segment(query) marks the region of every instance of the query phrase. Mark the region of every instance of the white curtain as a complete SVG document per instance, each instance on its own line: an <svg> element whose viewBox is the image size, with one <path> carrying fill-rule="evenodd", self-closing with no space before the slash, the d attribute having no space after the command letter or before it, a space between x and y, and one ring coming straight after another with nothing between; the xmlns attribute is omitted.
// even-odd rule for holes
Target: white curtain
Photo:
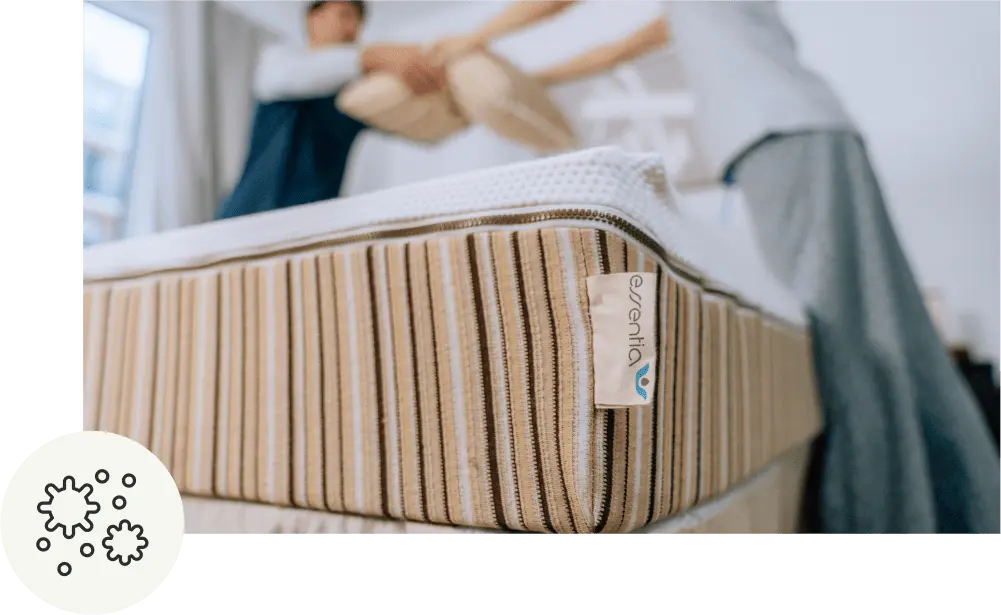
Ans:
<svg viewBox="0 0 1001 615"><path fill-rule="evenodd" d="M151 41L126 229L129 237L210 221L238 178L245 160L254 108L252 93L253 72L261 48L272 35L215 1L207 2L160 2Z"/></svg>

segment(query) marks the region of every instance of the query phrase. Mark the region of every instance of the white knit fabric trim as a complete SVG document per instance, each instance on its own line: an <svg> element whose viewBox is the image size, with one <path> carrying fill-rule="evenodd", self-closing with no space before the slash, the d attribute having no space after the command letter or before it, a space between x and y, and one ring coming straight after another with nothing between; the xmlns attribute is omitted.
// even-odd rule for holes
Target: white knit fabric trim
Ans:
<svg viewBox="0 0 1001 615"><path fill-rule="evenodd" d="M384 226L397 226L429 219L511 211L567 208L614 210L637 225L667 249L701 270L706 277L773 315L798 324L805 322L800 306L766 268L759 253L727 244L721 236L683 216L676 206L660 156L630 154L609 146L438 179L368 194L209 223L123 241L97 245L84 249L84 279L124 276L146 271L179 267L225 258L248 256L282 247L289 247L358 230Z"/></svg>

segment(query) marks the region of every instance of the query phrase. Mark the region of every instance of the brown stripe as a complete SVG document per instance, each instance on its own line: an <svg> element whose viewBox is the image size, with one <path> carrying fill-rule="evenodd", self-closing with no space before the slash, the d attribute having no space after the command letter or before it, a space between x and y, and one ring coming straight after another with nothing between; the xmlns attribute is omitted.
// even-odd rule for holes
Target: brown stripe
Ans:
<svg viewBox="0 0 1001 615"><path fill-rule="evenodd" d="M423 519L428 519L427 503L427 492L425 480L424 459L424 445L420 394L419 393L420 382L418 370L418 356L416 334L414 323L413 294L412 290L410 260L410 251L411 243L404 243L404 259L410 344L412 378L413 384L413 398L417 435L418 479L420 486L420 506Z"/></svg>
<svg viewBox="0 0 1001 615"><path fill-rule="evenodd" d="M383 516L389 517L387 477L388 471L388 455L386 451L386 439L385 435L386 423L385 409L383 401L382 378L382 363L378 311L375 284L375 269L373 265L373 246L369 246L366 252L366 262L369 291L369 306L372 335L372 350L374 358L374 366L373 371L375 382L379 460L380 499ZM402 481L402 472L399 480Z"/></svg>
<svg viewBox="0 0 1001 615"><path fill-rule="evenodd" d="M508 426L509 448L511 464L512 481L514 485L515 497L513 504L521 527L526 527L516 466L517 455L516 450L515 422L513 416L510 416L512 393L510 387L510 368L507 351L504 347L506 340L506 333L502 311L499 275L496 269L495 250L492 239L487 238L488 264L491 270L494 286L494 296L497 302L497 317L499 333L499 338L498 342L502 348L500 354L504 372L504 378L502 385L506 393L505 397L508 401Z"/></svg>
<svg viewBox="0 0 1001 615"><path fill-rule="evenodd" d="M547 531L553 532L544 483L540 437L534 387L534 352L532 336L529 324L528 306L524 283L524 264L521 259L518 233L511 233L509 237L512 247L513 253L515 281L517 289L523 325L528 379L526 383L527 387L529 411L532 423L532 432L534 465L537 470L537 481L542 509L543 523Z"/></svg>
<svg viewBox="0 0 1001 615"><path fill-rule="evenodd" d="M474 307L473 316L476 324L480 362L480 380L483 393L487 449L486 453L488 462L495 520L502 529L509 529L504 513L500 485L494 417L492 382L492 375L490 369L490 361L485 322L485 315L481 293L475 235L466 235L466 241Z"/></svg>
<svg viewBox="0 0 1001 615"><path fill-rule="evenodd" d="M608 410L596 410L606 413L606 423L605 436L606 444L604 448L605 455L604 464L605 475L604 479L605 485L601 513L596 525L595 532L599 533L603 531L609 519L611 504L611 480L613 468L613 458L612 451L614 439L614 417L612 412ZM610 266L606 234L599 229L596 233L600 263L600 275L607 275L610 271Z"/></svg>
<svg viewBox="0 0 1001 615"><path fill-rule="evenodd" d="M442 396L440 385L436 330L434 320L435 312L433 286L431 276L430 249L426 244L424 251L429 310L429 327L434 369L434 389L437 393L438 407L438 418L437 423L441 465L440 469L444 488L443 496L444 500L444 506L443 510L447 523L453 523L448 504L448 483L447 470L445 462L446 456L444 430L444 419L441 414Z"/></svg>
<svg viewBox="0 0 1001 615"><path fill-rule="evenodd" d="M704 334L704 321L702 309L698 308L693 311L693 317L697 318L698 322L697 334L694 342L699 344L699 351L695 354L697 358L693 367L698 370L698 377L696 383L696 403L695 407L697 411L696 432L696 453L695 458L696 462L695 477L695 502L702 500L702 483L701 479L702 469L702 456L703 406L703 398L702 394L704 373L702 355L707 350L703 347L705 343ZM699 304L702 304L701 296L699 296Z"/></svg>
<svg viewBox="0 0 1001 615"><path fill-rule="evenodd" d="M675 315L673 360L674 372L672 380L672 396L671 419L672 423L671 454L672 479L668 487L669 495L667 513L673 513L675 509L675 486L683 479L683 474L679 471L675 474L676 470L680 470L680 461L683 457L679 449L678 440L681 431L678 427L678 411L679 407L678 384L684 376L679 360L681 311L680 300L682 294L677 286L674 298L674 305Z"/></svg>
<svg viewBox="0 0 1001 615"><path fill-rule="evenodd" d="M553 372L553 393L554 419L553 426L556 446L557 470L568 518L573 532L578 532L574 519L573 511L571 506L563 468L561 439L559 433L560 387L559 383L560 365L560 351L551 294L549 286L549 278L544 244L541 229L537 233L537 239L541 257L540 261L543 287L552 338L553 352L552 368Z"/></svg>
<svg viewBox="0 0 1001 615"><path fill-rule="evenodd" d="M323 396L321 414L324 427L324 450L325 506L332 510L345 510L343 448L344 450L342 407L340 395L341 388L339 354L340 347L337 294L335 284L334 261L332 254L326 253L318 256L317 265L321 339Z"/></svg>
<svg viewBox="0 0 1001 615"><path fill-rule="evenodd" d="M324 375L325 361L323 338L323 310L321 306L321 298L320 257L316 257L313 268L316 299L316 337L317 354L319 361L318 375L319 399L319 427L320 455L319 459L320 471L320 500L323 507L327 507L326 445L326 400L325 379Z"/></svg>
<svg viewBox="0 0 1001 615"><path fill-rule="evenodd" d="M649 524L653 518L655 510L656 481L660 478L658 474L657 454L661 445L658 433L658 411L660 400L658 394L661 388L658 380L658 385L654 389L650 411L652 415L652 428L651 465L649 485L650 491L649 508L645 523ZM662 334L661 329L663 325L661 321L661 293L662 275L658 267L656 280L655 311L657 316L654 331L654 340L658 361L658 379L666 376L666 362L665 357L660 356Z"/></svg>

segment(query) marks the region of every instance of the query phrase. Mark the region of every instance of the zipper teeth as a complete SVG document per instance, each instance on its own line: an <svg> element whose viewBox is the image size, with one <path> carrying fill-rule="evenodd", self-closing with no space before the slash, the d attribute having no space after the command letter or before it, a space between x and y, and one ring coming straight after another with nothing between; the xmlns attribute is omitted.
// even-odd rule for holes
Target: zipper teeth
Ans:
<svg viewBox="0 0 1001 615"><path fill-rule="evenodd" d="M299 252L354 243L362 243L383 239L401 239L428 234L469 229L482 226L523 225L560 220L589 222L606 224L626 233L676 268L678 273L690 281L706 287L706 280L698 273L698 268L679 256L666 250L633 223L613 214L578 208L562 208L530 213L504 213L458 219L389 229L375 230L320 240L316 240L282 248L266 249L256 253L211 259L187 265L155 269L149 268L122 275L97 276L85 280L86 283L125 281L148 276L195 271L239 262L243 263L263 260Z"/></svg>
<svg viewBox="0 0 1001 615"><path fill-rule="evenodd" d="M700 287L705 291L728 298L738 306L755 309L761 312L762 316L798 329L802 327L750 304L730 291L715 285L703 275L698 267L676 253L665 248L635 224L615 214L579 208L561 208L529 213L502 213L443 221L389 229L375 230L310 242L248 254L206 260L200 263L159 269L144 269L124 275L97 276L84 280L85 284L91 284L130 281L153 275L162 275L191 272L238 263L249 263L307 251L373 241L403 239L437 233L458 231L487 226L529 225L554 221L576 221L608 225L629 236L658 257L668 270L683 279Z"/></svg>

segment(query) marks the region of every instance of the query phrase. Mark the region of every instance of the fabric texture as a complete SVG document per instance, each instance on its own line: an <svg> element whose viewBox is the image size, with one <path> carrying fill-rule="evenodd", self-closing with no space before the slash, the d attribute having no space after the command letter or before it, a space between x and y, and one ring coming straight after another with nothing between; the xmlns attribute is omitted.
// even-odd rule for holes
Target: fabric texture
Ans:
<svg viewBox="0 0 1001 615"><path fill-rule="evenodd" d="M720 496L679 515L638 528L637 533L794 533L800 528L800 504L808 458L808 447L802 445L774 462L758 474ZM401 533L416 534L441 533L457 534L478 533L500 533L495 529L459 527L402 520L382 519L332 512L280 507L271 505L184 495L185 532L193 534L337 534Z"/></svg>
<svg viewBox="0 0 1001 615"><path fill-rule="evenodd" d="M484 124L500 135L541 152L555 152L576 148L577 140L572 127L560 109L551 99L545 87L503 58L488 52L474 52L449 63L446 68L451 91L458 106L469 120Z"/></svg>
<svg viewBox="0 0 1001 615"><path fill-rule="evenodd" d="M827 431L821 483L821 522L828 532L999 532L999 457L972 394L959 375L937 333L891 223L877 181L861 140L851 132L817 132L771 138L752 149L739 163L735 179L743 191L760 246L777 276L795 292L810 312L818 386L826 414Z"/></svg>
<svg viewBox="0 0 1001 615"><path fill-rule="evenodd" d="M817 75L799 62L795 40L782 19L778 4L773 1L738 2L713 2L683 0L663 2L670 27L675 51L699 110L695 126L700 152L718 182L738 155L766 135L835 128L853 131L854 124L829 86Z"/></svg>
<svg viewBox="0 0 1001 615"><path fill-rule="evenodd" d="M466 128L469 124L458 111L447 90L424 95L416 95L399 79L393 75L385 73L373 73L362 77L343 89L336 101L337 107L345 114L382 131L422 143L437 143Z"/></svg>
<svg viewBox="0 0 1001 615"><path fill-rule="evenodd" d="M346 237L342 244L200 269L85 285L85 428L121 433L149 447L171 471L182 493L442 524L546 532L624 532L678 513L726 492L820 430L805 333L689 280L644 245L614 232L562 225L440 234L358 245ZM610 410L594 409L586 276L640 270L656 274L658 375L652 406Z"/></svg>

